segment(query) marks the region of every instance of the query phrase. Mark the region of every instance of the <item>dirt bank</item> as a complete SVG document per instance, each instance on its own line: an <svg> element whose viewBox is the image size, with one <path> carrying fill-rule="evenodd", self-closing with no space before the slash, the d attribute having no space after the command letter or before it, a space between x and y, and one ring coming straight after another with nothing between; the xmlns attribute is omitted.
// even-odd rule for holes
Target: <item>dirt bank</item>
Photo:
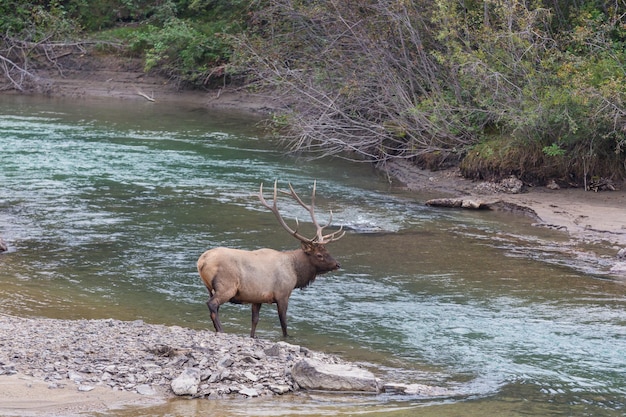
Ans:
<svg viewBox="0 0 626 417"><path fill-rule="evenodd" d="M209 90L195 90L183 89L176 82L161 76L144 72L142 59L93 54L68 54L58 60L58 67L43 68L33 71L38 77L39 88L34 92L27 94L36 94L76 99L85 98L97 98L133 101L149 101L157 104L174 105L181 103L203 106L209 108L229 108L258 113L268 113L273 109L277 108L278 104L271 96L251 93L243 89L231 87ZM15 92L1 91L0 94L18 94Z"/></svg>

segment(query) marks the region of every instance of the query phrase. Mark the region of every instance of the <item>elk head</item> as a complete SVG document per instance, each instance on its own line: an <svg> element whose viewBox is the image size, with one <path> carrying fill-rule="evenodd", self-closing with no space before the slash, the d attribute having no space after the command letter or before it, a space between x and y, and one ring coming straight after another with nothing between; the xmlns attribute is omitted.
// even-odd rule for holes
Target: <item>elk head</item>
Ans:
<svg viewBox="0 0 626 417"><path fill-rule="evenodd" d="M306 204L297 194L289 183L289 191L279 191L282 193L290 196L301 206L307 210L316 229L316 235L312 238L308 238L302 235L298 231L298 222L296 218L296 228L292 229L284 220L277 207L277 198L278 194L277 181L274 182L273 202L271 206L263 196L263 184L261 184L259 192L259 198L262 204L273 213L281 226L291 235L300 241L302 250L310 259L311 265L315 266L317 275L341 268L339 264L326 249L327 244L338 240L346 234L342 226L336 231L324 235L324 229L330 226L332 219L332 211L330 211L329 221L324 226L320 226L315 215L315 202L316 182L314 182L310 205Z"/></svg>

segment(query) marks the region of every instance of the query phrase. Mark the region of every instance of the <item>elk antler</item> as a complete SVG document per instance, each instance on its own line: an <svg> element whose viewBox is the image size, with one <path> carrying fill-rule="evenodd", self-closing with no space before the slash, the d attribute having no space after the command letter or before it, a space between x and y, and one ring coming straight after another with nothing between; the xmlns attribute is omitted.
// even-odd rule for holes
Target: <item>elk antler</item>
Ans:
<svg viewBox="0 0 626 417"><path fill-rule="evenodd" d="M337 231L324 235L323 231L332 223L332 211L330 211L330 219L326 225L320 226L317 221L314 210L316 182L314 182L311 200L311 204L307 205L297 194L289 183L289 192L281 190L281 193L289 195L293 198L303 207L309 212L313 223L316 228L316 236L313 238L307 238L298 233L297 229L298 223L296 218L296 230L291 229L286 223L280 214L277 207L277 196L278 192L276 180L274 186L273 203L271 207L263 197L263 184L261 183L259 194L259 199L264 206L274 213L280 225L293 236L305 243L312 243L327 244L337 240L344 236L345 232L342 225Z"/></svg>

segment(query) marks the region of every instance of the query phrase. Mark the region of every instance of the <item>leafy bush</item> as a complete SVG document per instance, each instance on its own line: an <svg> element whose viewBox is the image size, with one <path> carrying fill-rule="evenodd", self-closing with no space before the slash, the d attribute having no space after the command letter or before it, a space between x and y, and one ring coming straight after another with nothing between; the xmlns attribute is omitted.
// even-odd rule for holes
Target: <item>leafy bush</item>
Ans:
<svg viewBox="0 0 626 417"><path fill-rule="evenodd" d="M183 82L200 85L204 83L205 79L213 68L228 61L231 51L228 38L225 34L229 29L219 24L200 26L179 18L171 18L161 27L150 25L135 33L131 43L131 48L145 52L145 71L157 69Z"/></svg>

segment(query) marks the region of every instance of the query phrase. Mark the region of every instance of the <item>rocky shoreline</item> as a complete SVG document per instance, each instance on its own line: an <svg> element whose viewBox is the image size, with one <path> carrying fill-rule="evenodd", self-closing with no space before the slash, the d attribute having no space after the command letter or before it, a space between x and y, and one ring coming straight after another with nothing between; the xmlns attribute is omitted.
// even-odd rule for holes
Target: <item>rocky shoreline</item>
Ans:
<svg viewBox="0 0 626 417"><path fill-rule="evenodd" d="M140 320L129 322L110 319L100 320L61 320L41 318L24 318L0 314L0 375L21 374L45 382L50 390L70 389L86 393L98 387L106 387L116 391L166 398L182 395L194 398L218 399L234 395L249 397L279 395L306 389L377 393L383 391L426 396L448 395L447 390L416 384L383 383L370 372L347 362L338 357L281 341L277 342L209 331L195 330L181 327L148 324Z"/></svg>
<svg viewBox="0 0 626 417"><path fill-rule="evenodd" d="M199 384L180 394L198 397L221 397L229 394L242 393L247 396L256 396L287 393L298 388L289 371L297 361L307 358L315 358L328 363L340 363L336 358L282 342L274 343L268 341L178 327L147 324L142 321L125 322L111 319L70 321L38 318L34 319L0 315L0 374L20 373L47 382L50 390L74 386L80 391L88 391L97 386L107 386L115 390L136 392L143 395L173 396L172 383L187 369L192 368L198 371Z"/></svg>

